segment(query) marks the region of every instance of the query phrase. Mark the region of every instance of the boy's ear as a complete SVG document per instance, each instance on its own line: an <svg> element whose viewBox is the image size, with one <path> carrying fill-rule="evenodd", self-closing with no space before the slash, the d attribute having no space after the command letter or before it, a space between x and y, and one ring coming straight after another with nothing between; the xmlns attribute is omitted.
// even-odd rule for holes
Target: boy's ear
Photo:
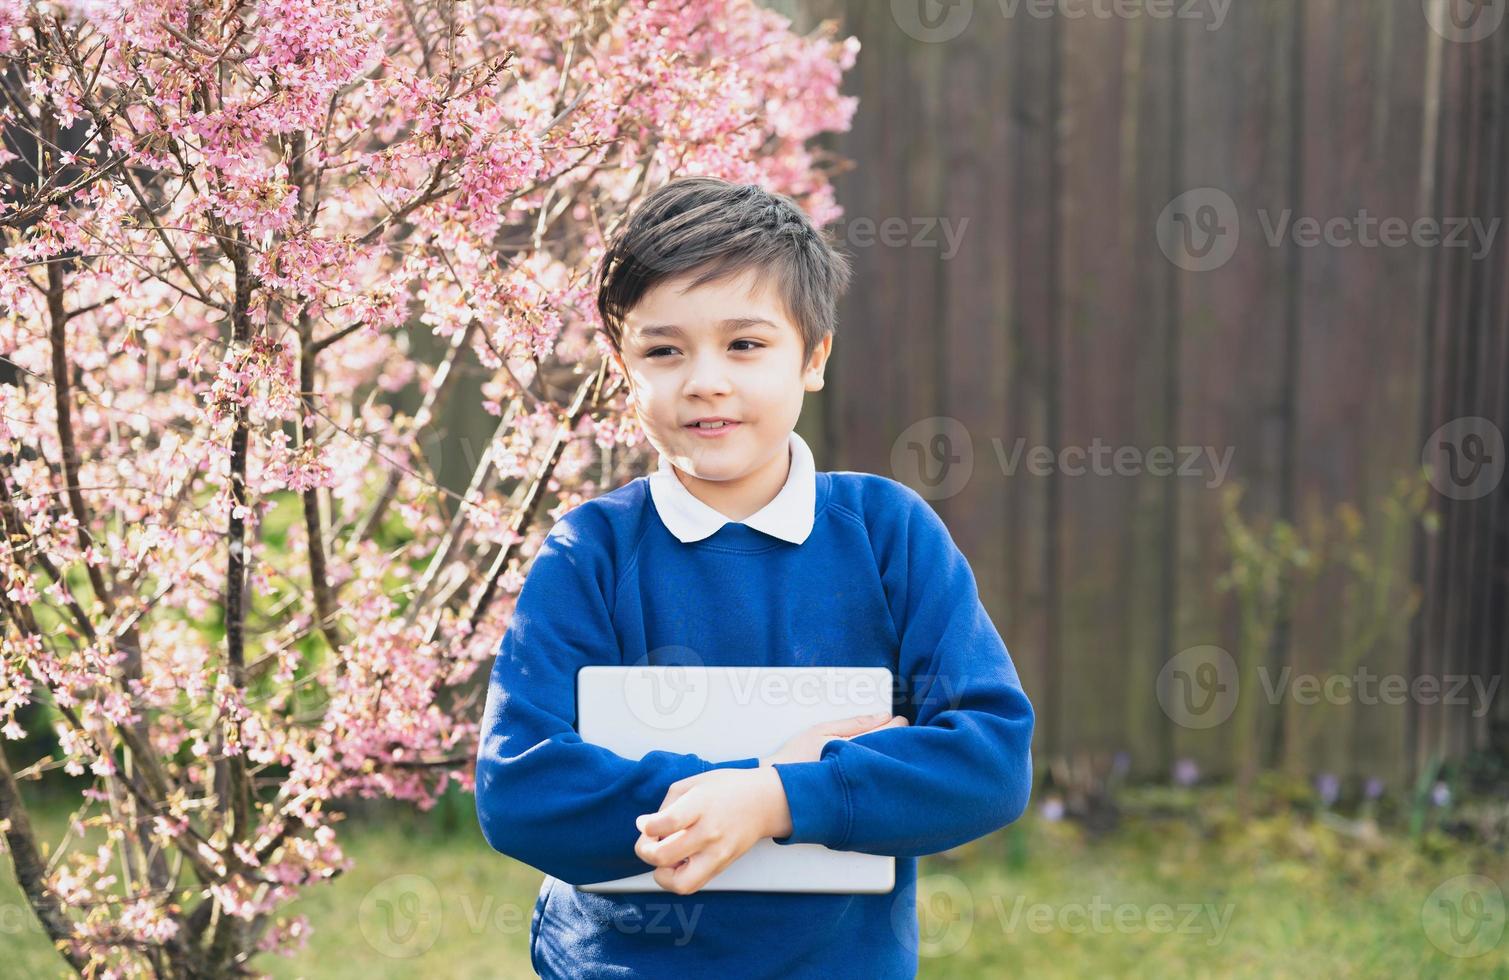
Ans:
<svg viewBox="0 0 1509 980"><path fill-rule="evenodd" d="M632 379L624 363L620 352L611 350L610 354L618 370L625 380L625 385L627 389L627 396L631 406L634 400L633 393Z"/></svg>
<svg viewBox="0 0 1509 980"><path fill-rule="evenodd" d="M831 352L833 337L830 333L815 347L804 372L805 387L807 391L820 391L824 384L824 373L826 362Z"/></svg>

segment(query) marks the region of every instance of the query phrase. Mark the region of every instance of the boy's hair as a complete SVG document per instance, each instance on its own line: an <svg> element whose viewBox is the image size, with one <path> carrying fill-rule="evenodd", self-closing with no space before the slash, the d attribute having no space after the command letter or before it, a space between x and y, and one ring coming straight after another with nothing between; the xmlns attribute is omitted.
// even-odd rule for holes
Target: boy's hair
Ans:
<svg viewBox="0 0 1509 980"><path fill-rule="evenodd" d="M696 270L689 288L735 276L751 268L763 269L777 277L777 290L803 338L803 367L822 339L836 331L836 300L847 289L851 273L848 259L834 248L792 199L751 184L735 184L712 176L676 179L652 193L632 212L608 245L598 270L598 310L612 349L622 355L624 318L652 287L663 281Z"/></svg>

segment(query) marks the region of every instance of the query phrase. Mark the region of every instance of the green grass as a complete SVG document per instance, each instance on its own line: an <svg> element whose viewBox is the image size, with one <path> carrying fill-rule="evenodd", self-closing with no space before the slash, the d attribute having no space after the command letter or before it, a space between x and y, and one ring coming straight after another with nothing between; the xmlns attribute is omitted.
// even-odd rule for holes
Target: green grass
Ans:
<svg viewBox="0 0 1509 980"><path fill-rule="evenodd" d="M1509 942L1501 896L1509 887L1509 859L1432 836L1417 842L1340 830L1293 812L1237 819L1220 791L1198 798L1181 819L1130 818L1109 838L1089 840L1077 826L1029 817L1014 827L946 854L922 859L919 886L922 977L1069 976L1152 974L1185 977L1509 976ZM490 851L475 827L463 821L446 831L435 815L400 813L377 823L343 825L342 843L356 866L327 886L309 889L287 911L308 915L312 928L307 948L292 958L261 956L255 965L279 978L530 977L527 930L541 874ZM1 977L61 976L62 971L0 862ZM1486 876L1488 905L1463 906L1460 892L1437 892L1467 873ZM1477 933L1464 918L1453 940L1442 900L1477 913ZM38 819L56 827L56 813Z"/></svg>

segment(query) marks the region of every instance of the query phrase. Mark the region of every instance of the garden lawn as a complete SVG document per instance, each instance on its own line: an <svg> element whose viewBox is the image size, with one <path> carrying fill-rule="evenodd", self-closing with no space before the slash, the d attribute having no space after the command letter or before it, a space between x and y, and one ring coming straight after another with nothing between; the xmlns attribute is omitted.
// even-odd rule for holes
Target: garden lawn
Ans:
<svg viewBox="0 0 1509 980"><path fill-rule="evenodd" d="M1509 861L1478 849L1355 838L1293 814L1256 819L1214 834L1209 821L1130 819L1112 836L1092 841L1076 826L1033 815L1009 829L943 855L923 858L919 884L922 977L1079 976L1299 977L1458 976L1509 977L1509 947L1502 896L1509 887ZM327 886L309 889L287 912L309 916L308 946L291 958L261 955L254 965L276 977L359 978L438 976L453 978L529 977L529 920L542 874L490 850L462 804L433 814L397 812L381 820L341 824L342 842L356 866ZM0 978L66 976L18 894L7 861L0 862ZM62 812L44 811L37 822L56 828ZM1486 895L1487 905L1465 897L1464 889Z"/></svg>

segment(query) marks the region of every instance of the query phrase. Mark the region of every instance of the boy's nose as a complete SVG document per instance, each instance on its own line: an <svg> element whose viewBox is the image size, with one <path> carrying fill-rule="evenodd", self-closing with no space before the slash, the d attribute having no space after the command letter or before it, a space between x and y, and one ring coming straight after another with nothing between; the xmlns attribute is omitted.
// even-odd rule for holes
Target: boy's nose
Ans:
<svg viewBox="0 0 1509 980"><path fill-rule="evenodd" d="M687 395L705 396L725 393L731 390L731 383L724 368L717 365L695 366L686 383L684 390Z"/></svg>

